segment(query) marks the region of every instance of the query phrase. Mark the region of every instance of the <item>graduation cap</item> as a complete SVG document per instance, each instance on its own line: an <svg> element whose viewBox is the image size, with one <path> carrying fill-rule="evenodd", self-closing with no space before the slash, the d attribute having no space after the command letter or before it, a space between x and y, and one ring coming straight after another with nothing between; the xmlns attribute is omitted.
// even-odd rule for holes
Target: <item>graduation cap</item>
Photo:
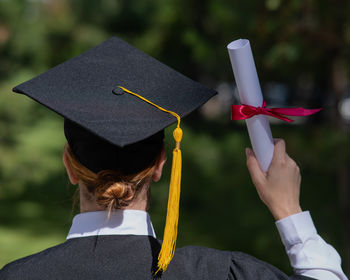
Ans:
<svg viewBox="0 0 350 280"><path fill-rule="evenodd" d="M169 193L167 217L162 246L158 261L158 269L165 271L174 253L177 233L178 209L180 191L181 171L181 157L180 144L182 136L179 120L203 104L217 92L188 78L134 47L117 37L112 37L99 45L59 65L36 77L15 87L12 91L24 94L59 114L65 118L65 134L75 156L88 168L95 172L105 169L120 168L114 165L114 157L108 155L120 155L120 151L139 151L135 148L141 140L146 141L151 146L162 138L163 129L177 121L177 126L174 132L176 146L173 152L173 163ZM84 143L93 143L97 149L103 146L100 150L87 156L89 145L83 150ZM150 163L141 163L142 167ZM119 151L113 154L112 150ZM136 170L127 170L128 173Z"/></svg>

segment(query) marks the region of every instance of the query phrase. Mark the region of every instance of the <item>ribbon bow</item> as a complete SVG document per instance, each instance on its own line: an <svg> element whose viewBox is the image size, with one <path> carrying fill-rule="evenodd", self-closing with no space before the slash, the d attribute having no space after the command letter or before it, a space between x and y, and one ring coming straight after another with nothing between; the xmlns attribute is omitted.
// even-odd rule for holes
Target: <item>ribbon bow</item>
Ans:
<svg viewBox="0 0 350 280"><path fill-rule="evenodd" d="M267 102L263 101L263 105L260 107L256 107L248 105L231 105L231 120L240 120L247 119L260 114L271 116L288 122L292 122L294 121L286 116L306 116L314 114L322 110L322 108L316 109L305 109L300 107L298 108L266 108L266 103Z"/></svg>

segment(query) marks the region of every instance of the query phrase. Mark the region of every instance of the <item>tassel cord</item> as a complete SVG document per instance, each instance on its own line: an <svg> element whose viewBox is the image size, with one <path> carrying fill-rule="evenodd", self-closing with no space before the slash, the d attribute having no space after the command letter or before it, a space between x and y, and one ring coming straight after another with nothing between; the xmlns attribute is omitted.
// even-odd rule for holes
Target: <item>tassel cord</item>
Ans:
<svg viewBox="0 0 350 280"><path fill-rule="evenodd" d="M181 118L177 113L167 110L139 95L121 86L118 87L124 91L131 94L140 99L154 106L160 110L176 117L177 121L177 126L173 132L173 136L175 141L175 147L173 151L173 155L171 175L168 200L166 221L163 238L163 241L160 252L158 256L158 268L154 275L161 271L165 271L174 255L175 251L178 228L179 206L181 187L182 153L181 155L180 144L182 139L183 133L180 127Z"/></svg>

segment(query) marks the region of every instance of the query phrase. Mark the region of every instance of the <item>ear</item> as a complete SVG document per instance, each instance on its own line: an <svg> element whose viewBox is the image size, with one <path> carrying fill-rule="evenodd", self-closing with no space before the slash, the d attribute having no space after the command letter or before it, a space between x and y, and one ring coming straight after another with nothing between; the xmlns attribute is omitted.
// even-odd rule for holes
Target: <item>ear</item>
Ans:
<svg viewBox="0 0 350 280"><path fill-rule="evenodd" d="M65 147L63 155L63 162L65 166L67 173L67 174L72 185L77 185L79 182L79 180L72 169L68 161L67 151Z"/></svg>
<svg viewBox="0 0 350 280"><path fill-rule="evenodd" d="M158 182L160 180L162 173L163 168L166 161L166 156L164 148L161 152L159 159L157 161L155 168L155 170L152 176L152 180L155 182Z"/></svg>

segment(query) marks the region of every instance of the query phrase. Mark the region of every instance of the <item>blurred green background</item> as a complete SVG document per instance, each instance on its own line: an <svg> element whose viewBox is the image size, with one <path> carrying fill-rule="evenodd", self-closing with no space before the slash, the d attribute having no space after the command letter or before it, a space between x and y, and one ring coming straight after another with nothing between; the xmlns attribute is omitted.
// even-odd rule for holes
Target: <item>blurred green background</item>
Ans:
<svg viewBox="0 0 350 280"><path fill-rule="evenodd" d="M349 72L350 68L350 21L347 15L350 8L350 2L343 0L251 0L243 1L221 0L100 0L0 0L0 267L11 261L64 241L72 218L78 209L72 206L75 187L69 185L61 159L64 142L62 119L26 97L11 93L12 87L80 53L114 35L121 37L137 47L192 78L218 90L219 94L202 109L184 120L183 161L183 177L178 246L199 245L228 250L241 250L271 263L288 273L291 269L270 214L259 200L246 170L244 148L250 145L244 122L230 122L229 105L237 102L234 80L226 48L229 42L239 38L248 38L251 43L264 95L270 105L317 107L325 108L320 114L300 120L293 125L273 121L272 128L273 136L286 139L288 152L300 166L303 176L301 198L302 207L311 211L314 221L321 236L335 247L342 256L344 271L350 273L350 174L349 124L350 110ZM151 214L158 237L162 237L167 199L169 169L168 165L162 181L153 186ZM169 151L173 145L169 134Z"/></svg>

